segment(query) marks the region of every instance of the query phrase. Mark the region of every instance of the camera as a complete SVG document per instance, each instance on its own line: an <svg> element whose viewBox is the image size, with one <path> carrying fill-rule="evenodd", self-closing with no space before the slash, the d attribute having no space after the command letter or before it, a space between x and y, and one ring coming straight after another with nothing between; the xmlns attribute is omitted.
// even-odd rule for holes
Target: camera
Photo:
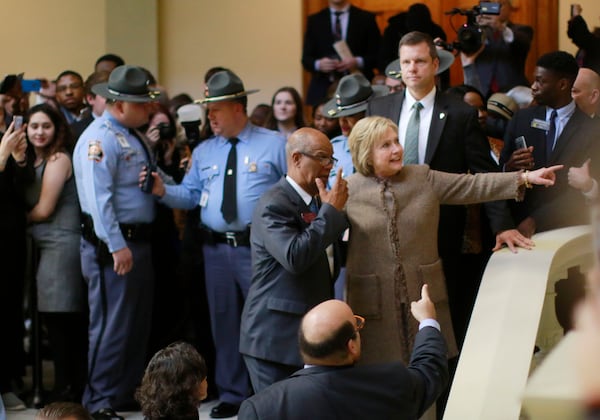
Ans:
<svg viewBox="0 0 600 420"><path fill-rule="evenodd" d="M476 17L480 15L500 15L501 4L496 2L480 2L480 4L475 6L471 9L464 9L454 8L444 14L452 16L457 15L466 16L467 20L457 31L457 39L453 43L437 42L436 44L449 51L457 50L468 54L472 54L478 51L484 43L485 39L484 33L481 27L476 21Z"/></svg>
<svg viewBox="0 0 600 420"><path fill-rule="evenodd" d="M159 139L162 140L168 140L173 139L176 135L175 126L174 128L171 124L162 122L162 123L157 124L156 128L159 132Z"/></svg>
<svg viewBox="0 0 600 420"><path fill-rule="evenodd" d="M150 163L146 168L146 175L140 187L141 191L148 194L152 193L153 183L154 185L154 179L152 175L152 172L156 172L157 168L156 164L152 163Z"/></svg>

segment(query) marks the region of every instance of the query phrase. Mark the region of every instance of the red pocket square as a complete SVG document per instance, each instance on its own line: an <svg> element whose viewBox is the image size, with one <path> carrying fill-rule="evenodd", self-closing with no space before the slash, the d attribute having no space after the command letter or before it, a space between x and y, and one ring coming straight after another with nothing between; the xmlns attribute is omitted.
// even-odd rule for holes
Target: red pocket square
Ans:
<svg viewBox="0 0 600 420"><path fill-rule="evenodd" d="M317 214L313 212L309 212L307 213L301 213L301 216L305 223L306 223L310 224L317 216Z"/></svg>

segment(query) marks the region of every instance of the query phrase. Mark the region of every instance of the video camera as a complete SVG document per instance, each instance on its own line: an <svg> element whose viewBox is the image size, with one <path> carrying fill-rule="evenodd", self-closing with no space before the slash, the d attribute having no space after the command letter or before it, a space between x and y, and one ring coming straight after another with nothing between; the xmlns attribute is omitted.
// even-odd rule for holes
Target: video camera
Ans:
<svg viewBox="0 0 600 420"><path fill-rule="evenodd" d="M444 13L451 16L458 15L467 16L467 22L460 27L457 32L457 39L452 43L447 43L439 40L436 44L449 51L457 50L468 54L472 54L478 51L485 41L484 33L481 27L476 21L476 17L480 15L500 15L501 4L496 2L480 2L480 4L475 6L471 9L466 9L454 8Z"/></svg>

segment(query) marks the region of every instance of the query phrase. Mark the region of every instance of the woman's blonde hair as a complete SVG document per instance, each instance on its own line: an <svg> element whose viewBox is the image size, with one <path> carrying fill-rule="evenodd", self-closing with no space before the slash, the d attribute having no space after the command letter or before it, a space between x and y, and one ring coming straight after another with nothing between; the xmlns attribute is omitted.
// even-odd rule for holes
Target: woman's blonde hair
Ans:
<svg viewBox="0 0 600 420"><path fill-rule="evenodd" d="M372 163L372 152L376 140L382 138L387 130L391 128L398 133L398 127L393 121L387 118L376 116L362 118L353 127L349 137L348 142L355 170L365 176L370 176L374 175L374 169Z"/></svg>

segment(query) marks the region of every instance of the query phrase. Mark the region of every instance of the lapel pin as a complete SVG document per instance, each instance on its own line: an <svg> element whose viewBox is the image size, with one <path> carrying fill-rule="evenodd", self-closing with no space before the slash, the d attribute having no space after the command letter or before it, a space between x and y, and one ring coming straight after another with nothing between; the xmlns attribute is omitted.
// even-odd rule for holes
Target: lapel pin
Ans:
<svg viewBox="0 0 600 420"><path fill-rule="evenodd" d="M446 114L443 112L442 111L439 115L439 119L441 120L445 118Z"/></svg>

